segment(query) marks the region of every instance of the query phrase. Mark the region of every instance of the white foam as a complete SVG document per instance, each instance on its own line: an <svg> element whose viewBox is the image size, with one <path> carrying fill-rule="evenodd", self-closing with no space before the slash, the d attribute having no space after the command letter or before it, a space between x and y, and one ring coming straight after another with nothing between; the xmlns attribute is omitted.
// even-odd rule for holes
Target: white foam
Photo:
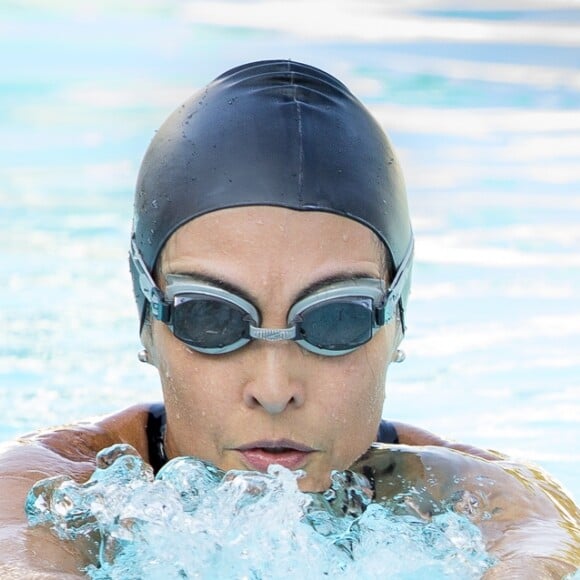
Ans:
<svg viewBox="0 0 580 580"><path fill-rule="evenodd" d="M428 522L407 511L403 499L381 504L370 503L368 480L351 473L333 473L331 489L323 494L302 494L295 481L299 474L271 465L268 474L237 471L225 473L190 457L174 459L163 467L154 482L151 468L133 455L129 446L116 445L97 456L99 467L86 485L81 485L62 477L47 479L37 483L29 493L26 503L26 512L32 525L50 526L62 541L89 541L100 562L87 568L88 575L94 579L137 577L146 579L194 577L213 578L354 578L428 576L436 580L451 577L478 578L494 562L486 553L481 531L464 515L443 504ZM414 487L403 495L416 493Z"/></svg>

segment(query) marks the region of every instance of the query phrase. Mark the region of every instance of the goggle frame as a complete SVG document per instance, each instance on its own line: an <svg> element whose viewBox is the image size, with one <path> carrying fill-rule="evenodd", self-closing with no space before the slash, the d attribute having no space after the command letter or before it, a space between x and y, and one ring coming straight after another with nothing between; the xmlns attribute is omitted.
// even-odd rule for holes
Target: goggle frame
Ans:
<svg viewBox="0 0 580 580"><path fill-rule="evenodd" d="M168 286L166 294L157 286L150 273L133 238L131 242L130 258L137 272L140 288L150 305L153 316L167 325L174 335L191 349L206 354L225 354L243 347L252 340L262 340L272 342L286 340L293 340L306 350L324 356L341 356L352 352L369 341L382 326L390 322L399 303L402 291L409 274L413 251L412 241L402 263L388 289L383 280L371 278L355 278L351 280L331 284L299 300L290 308L287 319L289 326L285 328L264 328L260 326L260 316L256 307L244 298L217 286L195 280L188 276L176 274L167 275ZM246 313L248 324L248 335L242 337L230 344L220 347L205 348L188 343L186 339L176 334L173 324L173 313L183 301L198 296L209 297L229 303ZM303 313L317 306L340 300L346 298L371 301L365 307L372 311L370 334L367 339L351 348L336 350L320 347L310 342L305 338L297 338L300 320Z"/></svg>

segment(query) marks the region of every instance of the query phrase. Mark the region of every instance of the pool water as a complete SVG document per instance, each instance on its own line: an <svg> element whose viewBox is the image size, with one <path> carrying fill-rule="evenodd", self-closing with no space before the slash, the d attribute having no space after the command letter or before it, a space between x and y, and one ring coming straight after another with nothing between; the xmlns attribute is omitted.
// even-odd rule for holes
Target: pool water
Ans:
<svg viewBox="0 0 580 580"><path fill-rule="evenodd" d="M0 283L3 289L0 313L0 441L43 426L108 412L139 401L161 399L155 371L137 363L138 341L136 311L131 297L127 261L133 187L142 154L159 123L190 93L230 67L251 60L286 57L316 65L338 76L370 107L390 135L405 170L417 244L405 363L390 370L383 416L416 424L442 435L531 460L550 471L577 500L580 496L579 460L580 405L580 7L576 2L516 2L460 4L450 1L426 0L413 9L373 1L217 2L162 0L80 3L10 1L4 2L0 30Z"/></svg>

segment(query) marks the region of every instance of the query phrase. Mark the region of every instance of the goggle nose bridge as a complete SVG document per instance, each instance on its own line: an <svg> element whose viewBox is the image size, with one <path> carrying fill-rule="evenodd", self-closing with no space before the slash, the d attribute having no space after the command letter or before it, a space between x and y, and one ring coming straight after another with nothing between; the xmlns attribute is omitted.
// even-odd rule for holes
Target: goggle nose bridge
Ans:
<svg viewBox="0 0 580 580"><path fill-rule="evenodd" d="M251 338L271 342L287 340L293 340L297 335L296 326L280 329L257 327L250 325L249 330L249 335Z"/></svg>

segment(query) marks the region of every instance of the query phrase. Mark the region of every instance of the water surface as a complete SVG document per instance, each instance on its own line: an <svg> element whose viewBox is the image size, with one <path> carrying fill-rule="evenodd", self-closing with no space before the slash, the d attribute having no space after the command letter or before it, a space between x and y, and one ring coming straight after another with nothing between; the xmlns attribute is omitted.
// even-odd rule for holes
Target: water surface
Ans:
<svg viewBox="0 0 580 580"><path fill-rule="evenodd" d="M0 281L3 291L0 313L0 438L5 440L38 427L111 411L134 402L161 398L155 371L136 362L138 343L136 313L131 297L126 257L133 189L140 159L156 127L190 93L233 65L265 58L291 58L322 67L345 81L371 108L390 135L404 166L417 241L415 274L408 321L407 362L390 370L384 416L412 422L446 436L533 460L552 473L579 498L580 334L580 8L576 2L479 2L469 4L433 0L397 10L382 2L197 2L163 1L75 3L4 1L0 32Z"/></svg>

